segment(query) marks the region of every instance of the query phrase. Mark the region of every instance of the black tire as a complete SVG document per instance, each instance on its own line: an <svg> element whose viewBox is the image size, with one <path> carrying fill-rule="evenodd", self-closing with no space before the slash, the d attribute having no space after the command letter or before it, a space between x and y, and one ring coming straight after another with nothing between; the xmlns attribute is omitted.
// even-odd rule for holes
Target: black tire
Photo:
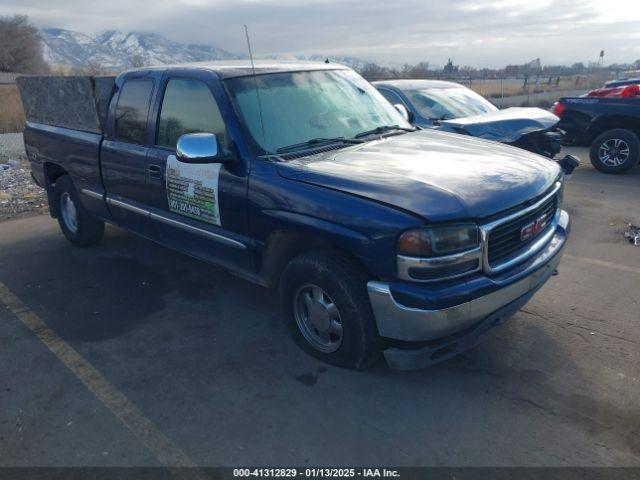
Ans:
<svg viewBox="0 0 640 480"><path fill-rule="evenodd" d="M631 131L624 129L611 129L599 135L592 143L590 149L590 158L591 162L595 168L604 173L624 173L637 165L640 158L640 141L637 135ZM610 150L614 151L615 156L605 156L605 153ZM626 150L626 154L615 152L619 148L622 153Z"/></svg>
<svg viewBox="0 0 640 480"><path fill-rule="evenodd" d="M92 216L83 206L71 179L67 174L57 179L54 188L53 200L55 203L54 207L60 227L67 240L74 245L81 246L89 246L97 243L102 239L104 232L104 222ZM75 209L75 223L70 220L68 215L65 215L65 209L63 202L70 201Z"/></svg>
<svg viewBox="0 0 640 480"><path fill-rule="evenodd" d="M293 259L286 267L280 279L279 292L281 305L286 317L290 334L298 346L311 355L327 363L341 367L359 370L367 369L381 357L382 346L371 307L366 285L369 278L365 271L353 260L345 255L329 250L321 250L304 253ZM320 287L327 296L322 298L330 300L337 308L342 331L340 344L334 352L321 351L306 338L296 318L296 299L303 297L301 292L310 285Z"/></svg>

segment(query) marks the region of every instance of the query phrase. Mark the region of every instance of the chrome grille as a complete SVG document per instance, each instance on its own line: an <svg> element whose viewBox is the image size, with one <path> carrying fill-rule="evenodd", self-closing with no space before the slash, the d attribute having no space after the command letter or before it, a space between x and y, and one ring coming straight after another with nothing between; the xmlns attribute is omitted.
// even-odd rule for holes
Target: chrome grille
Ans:
<svg viewBox="0 0 640 480"><path fill-rule="evenodd" d="M492 267L516 255L519 251L535 241L538 238L552 225L552 221L558 207L558 197L557 193L537 208L525 214L514 219L498 225L490 231L487 239L488 257L489 265ZM522 238L523 228L544 217L548 223L539 231L537 231L528 238Z"/></svg>

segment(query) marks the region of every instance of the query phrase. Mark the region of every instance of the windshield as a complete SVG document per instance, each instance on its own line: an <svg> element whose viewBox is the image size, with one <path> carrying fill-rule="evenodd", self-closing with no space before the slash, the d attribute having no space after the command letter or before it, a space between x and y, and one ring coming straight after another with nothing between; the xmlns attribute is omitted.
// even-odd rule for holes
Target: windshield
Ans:
<svg viewBox="0 0 640 480"><path fill-rule="evenodd" d="M410 90L406 91L405 93L414 107L423 118L434 120L440 120L460 118L489 113L499 110L494 105L473 91L465 87L452 87L450 88L437 88Z"/></svg>
<svg viewBox="0 0 640 480"><path fill-rule="evenodd" d="M265 153L272 154L281 149L317 139L335 138L354 139L357 134L380 127L395 125L402 128L412 127L381 95L373 86L351 70L326 70L322 71L290 72L234 78L225 81L233 99L254 141ZM258 87L264 130L263 135L256 91L256 81Z"/></svg>

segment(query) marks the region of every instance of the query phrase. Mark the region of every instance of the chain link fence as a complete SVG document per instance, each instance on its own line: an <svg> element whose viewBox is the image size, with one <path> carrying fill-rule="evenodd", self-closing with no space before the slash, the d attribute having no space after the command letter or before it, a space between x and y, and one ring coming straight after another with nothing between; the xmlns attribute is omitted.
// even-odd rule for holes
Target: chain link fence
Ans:
<svg viewBox="0 0 640 480"><path fill-rule="evenodd" d="M24 113L16 83L16 74L0 73L0 221L29 215L46 213L47 209L46 197L43 189L35 185L31 178L30 170L25 154L22 130L24 126Z"/></svg>
<svg viewBox="0 0 640 480"><path fill-rule="evenodd" d="M454 76L437 74L420 77L430 80L448 81L461 84L473 90L490 101L499 108L516 107L532 107L549 108L561 97L583 96L589 90L602 86L609 77L601 75L548 76L544 77L479 78L461 75ZM376 76L364 75L369 81L384 80L393 80L401 77ZM405 78L420 79L417 77L403 77Z"/></svg>
<svg viewBox="0 0 640 480"><path fill-rule="evenodd" d="M562 79L558 77L550 77L546 79L538 78L533 79L511 78L483 79L465 77L450 80L464 85L486 98L499 108L516 107L535 107L548 108L561 97L581 96L589 90L602 84L603 80L599 77L590 78L582 77L571 79Z"/></svg>
<svg viewBox="0 0 640 480"><path fill-rule="evenodd" d="M23 133L7 133L3 134L0 134L0 163L13 163L17 162L24 163L26 159L24 148L23 137Z"/></svg>
<svg viewBox="0 0 640 480"><path fill-rule="evenodd" d="M22 132L25 120L21 101L16 83L17 74L12 73L0 72L0 164L10 164L15 167L26 162Z"/></svg>
<svg viewBox="0 0 640 480"><path fill-rule="evenodd" d="M47 201L45 191L34 183L31 177L31 173L24 150L23 133L6 133L0 135L0 221L32 215L45 214L47 210Z"/></svg>
<svg viewBox="0 0 640 480"><path fill-rule="evenodd" d="M21 132L24 127L25 119L24 112L17 85L16 84L16 79L18 75L9 73L0 72L0 134L7 133L14 133Z"/></svg>

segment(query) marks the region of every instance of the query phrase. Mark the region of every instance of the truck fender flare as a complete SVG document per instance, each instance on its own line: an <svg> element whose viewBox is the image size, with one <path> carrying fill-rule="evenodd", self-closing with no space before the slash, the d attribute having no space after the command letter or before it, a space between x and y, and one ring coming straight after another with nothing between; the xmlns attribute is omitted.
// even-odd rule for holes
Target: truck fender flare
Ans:
<svg viewBox="0 0 640 480"><path fill-rule="evenodd" d="M278 220L279 227L270 232L262 250L260 269L261 275L271 287L275 285L281 272L289 261L297 255L310 250L336 248L353 257L364 266L363 258L354 252L362 252L362 246L372 243L369 238L358 232L338 224L312 216L293 212L278 210L263 210L264 214Z"/></svg>

